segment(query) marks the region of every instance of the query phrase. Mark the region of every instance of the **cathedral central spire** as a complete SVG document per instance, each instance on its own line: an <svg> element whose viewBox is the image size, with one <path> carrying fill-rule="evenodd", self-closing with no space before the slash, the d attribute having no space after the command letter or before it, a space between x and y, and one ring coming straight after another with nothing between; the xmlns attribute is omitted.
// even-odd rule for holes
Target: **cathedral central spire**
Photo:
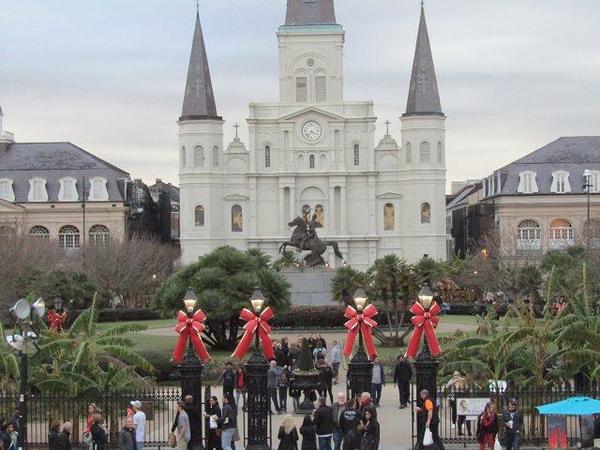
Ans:
<svg viewBox="0 0 600 450"><path fill-rule="evenodd" d="M187 79L181 116L179 120L220 119L217 112L206 51L199 14L197 10L194 34L189 63Z"/></svg>
<svg viewBox="0 0 600 450"><path fill-rule="evenodd" d="M420 20L409 89L406 111L405 115L421 115L428 114L443 115L439 95L436 77L426 23L423 4L421 4L421 11Z"/></svg>
<svg viewBox="0 0 600 450"><path fill-rule="evenodd" d="M327 25L336 24L334 5L334 0L287 0L286 26L322 25Z"/></svg>

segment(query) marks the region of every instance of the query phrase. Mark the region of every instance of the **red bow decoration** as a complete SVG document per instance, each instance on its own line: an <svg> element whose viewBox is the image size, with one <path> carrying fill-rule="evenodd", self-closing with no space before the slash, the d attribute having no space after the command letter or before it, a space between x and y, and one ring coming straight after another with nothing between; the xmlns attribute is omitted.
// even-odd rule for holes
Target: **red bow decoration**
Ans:
<svg viewBox="0 0 600 450"><path fill-rule="evenodd" d="M345 311L344 316L349 319L345 324L345 327L348 328L348 333L345 345L343 350L343 354L348 357L351 355L355 339L361 329L368 356L371 358L378 356L375 347L372 336L372 329L378 326L377 322L371 318L379 313L373 304L370 304L360 313L354 308L348 305Z"/></svg>
<svg viewBox="0 0 600 450"><path fill-rule="evenodd" d="M50 330L59 333L63 331L65 324L67 320L67 315L66 311L62 313L58 313L54 310L50 310L47 314L49 326Z"/></svg>
<svg viewBox="0 0 600 450"><path fill-rule="evenodd" d="M435 329L440 321L439 316L441 309L437 302L433 302L428 310L418 301L411 306L410 311L415 315L410 319L415 327L406 352L405 357L415 358L418 350L423 332L425 332L427 343L431 352L432 356L436 356L441 353L441 349L435 333Z"/></svg>
<svg viewBox="0 0 600 450"><path fill-rule="evenodd" d="M206 314L201 310L197 310L190 319L184 311L178 311L177 318L178 323L175 328L175 331L180 334L173 352L172 360L178 364L183 358L186 346L190 338L198 356L203 362L211 358L200 336L201 333L205 330L205 326L202 322L206 319Z"/></svg>
<svg viewBox="0 0 600 450"><path fill-rule="evenodd" d="M244 326L245 332L241 339L232 356L242 359L250 347L255 333L258 333L262 346L265 357L270 361L275 358L270 337L271 327L267 322L273 318L274 314L271 308L267 306L259 316L246 308L241 310L240 319L247 322Z"/></svg>

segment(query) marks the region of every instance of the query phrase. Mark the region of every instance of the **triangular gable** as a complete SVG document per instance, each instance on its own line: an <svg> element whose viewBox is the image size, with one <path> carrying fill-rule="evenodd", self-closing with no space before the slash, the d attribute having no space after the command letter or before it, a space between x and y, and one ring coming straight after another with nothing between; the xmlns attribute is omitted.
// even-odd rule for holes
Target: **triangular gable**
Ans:
<svg viewBox="0 0 600 450"><path fill-rule="evenodd" d="M249 197L239 194L232 194L224 197L225 200L234 201L245 201L249 200Z"/></svg>
<svg viewBox="0 0 600 450"><path fill-rule="evenodd" d="M313 106L308 106L292 113L286 115L279 118L279 120L289 120L305 114L310 112L325 116L335 120L346 120L346 118L340 115L327 111L321 109Z"/></svg>
<svg viewBox="0 0 600 450"><path fill-rule="evenodd" d="M398 193L390 192L386 192L376 196L377 199L393 199L402 198L402 195Z"/></svg>
<svg viewBox="0 0 600 450"><path fill-rule="evenodd" d="M25 210L26 209L22 206L2 199L0 199L0 210L4 210L4 211L8 210L16 212L21 212Z"/></svg>

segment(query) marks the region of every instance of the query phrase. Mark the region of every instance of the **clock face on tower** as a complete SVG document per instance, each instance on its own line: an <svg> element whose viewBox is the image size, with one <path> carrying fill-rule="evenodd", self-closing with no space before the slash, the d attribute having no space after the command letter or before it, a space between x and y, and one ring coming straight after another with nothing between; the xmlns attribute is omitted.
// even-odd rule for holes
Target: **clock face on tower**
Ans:
<svg viewBox="0 0 600 450"><path fill-rule="evenodd" d="M320 125L317 121L313 120L309 120L303 124L301 129L302 135L307 141L311 142L315 142L320 138L322 133L322 129Z"/></svg>

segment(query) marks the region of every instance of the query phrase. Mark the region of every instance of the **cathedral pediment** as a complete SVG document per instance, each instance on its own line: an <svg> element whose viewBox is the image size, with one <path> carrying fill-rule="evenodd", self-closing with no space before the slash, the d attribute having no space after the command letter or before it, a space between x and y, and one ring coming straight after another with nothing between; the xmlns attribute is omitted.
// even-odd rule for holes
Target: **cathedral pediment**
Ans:
<svg viewBox="0 0 600 450"><path fill-rule="evenodd" d="M232 194L224 197L225 200L232 201L245 201L249 200L249 197L239 194Z"/></svg>
<svg viewBox="0 0 600 450"><path fill-rule="evenodd" d="M375 197L378 199L393 199L402 198L402 195L398 193L392 192L386 192L384 193L379 194Z"/></svg>
<svg viewBox="0 0 600 450"><path fill-rule="evenodd" d="M327 117L334 120L345 120L345 117L313 106L308 106L292 113L286 115L279 118L279 120L291 120L308 113L313 113Z"/></svg>

